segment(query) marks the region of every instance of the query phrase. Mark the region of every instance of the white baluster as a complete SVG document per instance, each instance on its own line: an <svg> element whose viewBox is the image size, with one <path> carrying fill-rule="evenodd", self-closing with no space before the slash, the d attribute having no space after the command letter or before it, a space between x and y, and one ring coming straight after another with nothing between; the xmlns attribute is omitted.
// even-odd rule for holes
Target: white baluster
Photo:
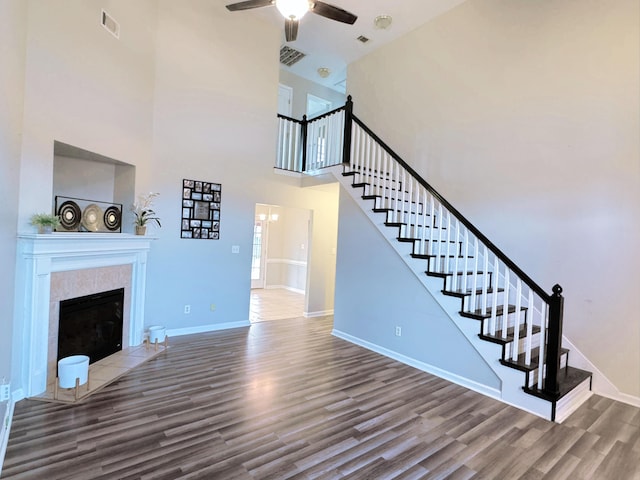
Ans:
<svg viewBox="0 0 640 480"><path fill-rule="evenodd" d="M425 254L429 251L426 244L427 240L427 233L428 231L427 227L429 218L427 211L427 192L426 187L420 186L419 191L419 198L422 202L422 206L421 221L422 227L420 239L420 248L418 253Z"/></svg>
<svg viewBox="0 0 640 480"><path fill-rule="evenodd" d="M503 339L507 338L508 324L509 295L510 293L510 272L509 268L505 265L505 279L503 304L502 319L502 337Z"/></svg>
<svg viewBox="0 0 640 480"><path fill-rule="evenodd" d="M443 240L442 236L443 220L443 209L442 204L438 204L438 224L436 232L434 232L434 236L437 240L436 250L435 267L433 271L438 272L442 272L442 258L443 252L442 246Z"/></svg>
<svg viewBox="0 0 640 480"><path fill-rule="evenodd" d="M454 263L453 270L454 273L457 273L459 268L459 260L460 254L459 250L460 228L460 223L458 219L456 219L456 223L455 234L453 237L454 242L452 246L453 246ZM451 291L458 291L458 275L454 274L452 277L452 286Z"/></svg>
<svg viewBox="0 0 640 480"><path fill-rule="evenodd" d="M535 314L533 295L533 291L529 286L528 307L526 316L527 322L526 336L525 347L525 364L530 366L531 362L531 358L533 327L533 318Z"/></svg>
<svg viewBox="0 0 640 480"><path fill-rule="evenodd" d="M486 246L484 246L483 251L484 258L483 273L482 298L481 296L481 312L483 316L487 314L487 304L489 276L489 264L488 251Z"/></svg>
<svg viewBox="0 0 640 480"><path fill-rule="evenodd" d="M474 257L474 265L472 275L471 298L471 308L474 312L477 308L477 292L478 286L477 284L478 280L479 260L479 256L478 239L474 235L474 245L473 249Z"/></svg>
<svg viewBox="0 0 640 480"><path fill-rule="evenodd" d="M493 289L491 310L490 333L491 335L495 336L496 331L497 311L497 303L500 280L499 260L497 255L495 255L493 273L494 277L492 291Z"/></svg>
<svg viewBox="0 0 640 480"><path fill-rule="evenodd" d="M537 385L539 390L542 390L544 385L545 367L546 340L546 336L548 317L548 308L547 304L543 299L541 309L540 339L539 355L538 370L538 380Z"/></svg>
<svg viewBox="0 0 640 480"><path fill-rule="evenodd" d="M452 232L451 213L447 210L446 233L445 240L446 242L444 268L445 272L450 270L449 265L450 267L451 261L451 236Z"/></svg>
<svg viewBox="0 0 640 480"><path fill-rule="evenodd" d="M468 288L467 285L467 278L469 255L469 245L468 230L465 226L464 237L464 258L462 275L461 282L461 286L462 292L466 292ZM457 272L454 273L457 275Z"/></svg>
<svg viewBox="0 0 640 480"><path fill-rule="evenodd" d="M394 203L394 221L398 222L401 221L400 210L400 192L398 187L401 182L401 177L400 166L394 159L393 164L394 162L395 180L396 178L395 185L393 191L393 195L395 200Z"/></svg>
<svg viewBox="0 0 640 480"><path fill-rule="evenodd" d="M515 362L518 359L519 351L520 327L521 323L521 298L522 292L521 290L522 286L520 278L517 278L516 283L516 298L515 311L514 338L512 352L512 358Z"/></svg>
<svg viewBox="0 0 640 480"><path fill-rule="evenodd" d="M276 156L276 167L281 168L283 167L282 158L283 132L283 119L278 117L278 140Z"/></svg>
<svg viewBox="0 0 640 480"><path fill-rule="evenodd" d="M429 193L429 213L430 211L429 220L429 255L433 258L438 250L436 243L436 236L434 230L435 223L433 219L435 218L436 210L435 199L433 198L433 194ZM431 267L428 269L433 272L436 271ZM429 265L433 262L429 261Z"/></svg>

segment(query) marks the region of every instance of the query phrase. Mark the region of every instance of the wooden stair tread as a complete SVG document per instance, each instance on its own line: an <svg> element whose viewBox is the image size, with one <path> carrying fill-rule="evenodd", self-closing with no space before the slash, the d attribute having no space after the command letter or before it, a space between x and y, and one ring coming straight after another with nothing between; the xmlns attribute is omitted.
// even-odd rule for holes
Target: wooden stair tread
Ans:
<svg viewBox="0 0 640 480"><path fill-rule="evenodd" d="M529 372L534 370L538 368L539 360L539 347L535 347L531 349L531 362L528 366L525 362L525 353L520 353L517 360L515 361L511 359L501 359L500 363L506 366L517 369L522 371ZM565 348L561 348L560 354L561 356L569 353L569 350Z"/></svg>
<svg viewBox="0 0 640 480"><path fill-rule="evenodd" d="M559 393L556 395L551 395L546 392L535 387L522 387L526 392L549 401L556 402L586 380L592 377L592 373L575 367L568 366L561 369L558 373Z"/></svg>
<svg viewBox="0 0 640 480"><path fill-rule="evenodd" d="M445 277L456 275L461 276L465 273L461 271L455 272L435 272L425 271L425 273L429 276L433 276L443 278L447 278ZM474 272L472 271L467 271L466 274L470 276L474 274ZM479 271L475 273L479 274L477 275L484 275L484 271ZM493 272L488 272L488 275L491 276Z"/></svg>
<svg viewBox="0 0 640 480"><path fill-rule="evenodd" d="M490 318L492 315L492 307L488 306L485 314L481 314L481 309L477 309L472 311L464 311L458 312L463 316L469 318L479 319L480 320ZM504 313L504 305L499 305L496 309L496 316L502 316ZM508 304L507 314L511 314L516 312L516 306L512 304ZM521 311L527 311L528 308L525 306L520 306ZM478 273L481 274L481 272Z"/></svg>
<svg viewBox="0 0 640 480"><path fill-rule="evenodd" d="M442 290L442 293L445 295L457 297L461 298L472 295L472 289L470 288L463 291L459 289L454 291ZM476 295L480 295L484 293L482 287L481 287L476 289ZM487 293L494 293L494 288L492 287L487 288ZM497 293L504 292L504 288L498 288ZM459 256L459 258L464 258L463 256ZM470 258L475 258L473 257L467 257Z"/></svg>
<svg viewBox="0 0 640 480"><path fill-rule="evenodd" d="M506 337L502 338L502 330L496 330L495 335L485 334L480 333L478 336L482 339L488 341L504 345L513 341L515 337L514 335L515 327L510 327L507 329L507 333ZM519 333L519 339L526 337L527 331L527 325L523 324L520 328ZM532 325L532 334L536 334L540 332L540 327L536 325Z"/></svg>

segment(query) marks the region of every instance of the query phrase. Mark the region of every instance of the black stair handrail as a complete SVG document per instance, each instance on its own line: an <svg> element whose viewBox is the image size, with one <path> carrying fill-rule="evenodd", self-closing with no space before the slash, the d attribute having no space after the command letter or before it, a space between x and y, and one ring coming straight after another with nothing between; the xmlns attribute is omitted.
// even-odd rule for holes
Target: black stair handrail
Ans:
<svg viewBox="0 0 640 480"><path fill-rule="evenodd" d="M352 115L353 121L356 123L369 135L397 162L405 169L424 187L451 213L490 250L506 265L515 273L548 304L550 302L551 296L540 286L532 279L513 261L492 242L476 227L454 207L436 190L427 182L397 154L374 133L356 116ZM343 163L349 163L350 158L345 161L343 157Z"/></svg>
<svg viewBox="0 0 640 480"><path fill-rule="evenodd" d="M490 250L512 271L548 305L548 318L546 358L546 373L543 391L551 398L558 398L560 393L558 377L560 369L560 362L563 325L563 309L564 299L562 295L562 288L557 283L553 288L553 295L549 294L528 275L512 260L492 242L471 222L454 207L434 188L412 168L353 113L353 106L352 97L348 95L345 107L345 127L343 164L350 165L350 160L352 122L354 122L379 144L383 149L425 188L479 240ZM539 365L541 376L543 371L543 365Z"/></svg>

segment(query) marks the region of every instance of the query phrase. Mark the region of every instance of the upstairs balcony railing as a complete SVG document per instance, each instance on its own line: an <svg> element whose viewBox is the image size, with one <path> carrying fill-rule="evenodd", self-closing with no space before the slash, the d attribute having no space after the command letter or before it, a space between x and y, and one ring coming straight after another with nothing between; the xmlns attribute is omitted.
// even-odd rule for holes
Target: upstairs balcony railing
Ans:
<svg viewBox="0 0 640 480"><path fill-rule="evenodd" d="M350 137L351 127L351 113L352 103L350 100L343 106L311 119L307 119L306 115L300 120L278 114L278 145L276 161L276 168L300 173L314 171L328 167L342 164L345 157L345 138Z"/></svg>

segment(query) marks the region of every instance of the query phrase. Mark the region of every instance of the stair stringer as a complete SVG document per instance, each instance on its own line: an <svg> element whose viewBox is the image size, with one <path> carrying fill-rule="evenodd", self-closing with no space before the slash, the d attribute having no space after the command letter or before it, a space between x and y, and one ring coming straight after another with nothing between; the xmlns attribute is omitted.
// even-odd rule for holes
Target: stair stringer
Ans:
<svg viewBox="0 0 640 480"><path fill-rule="evenodd" d="M459 299L442 294L443 280L435 277L430 277L425 274L426 266L426 260L412 258L412 244L397 241L397 228L392 228L385 226L385 215L373 212L374 200L362 200L362 188L353 188L354 176L342 176L343 166L338 166L329 168L344 189L356 203L375 227L382 235L404 263L408 266L425 289L442 309L500 380L501 386L498 397L484 391L479 392L497 399L505 403L547 419L552 419L552 406L551 402L526 393L523 389L524 381L524 373L500 364L501 349L499 345L480 339L478 335L480 331L480 321L459 316L460 306Z"/></svg>

